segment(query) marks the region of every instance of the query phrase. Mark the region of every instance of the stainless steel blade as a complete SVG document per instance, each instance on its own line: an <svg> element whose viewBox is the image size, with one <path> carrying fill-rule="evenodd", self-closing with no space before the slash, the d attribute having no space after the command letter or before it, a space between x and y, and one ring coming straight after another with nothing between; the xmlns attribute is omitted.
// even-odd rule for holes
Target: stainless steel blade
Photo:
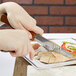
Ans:
<svg viewBox="0 0 76 76"><path fill-rule="evenodd" d="M36 35L34 39L34 40L40 42L38 43L43 44L41 45L49 49L50 50L58 52L64 55L64 56L71 57L73 56L71 53L65 50L51 41L48 40L41 36L37 34Z"/></svg>
<svg viewBox="0 0 76 76"><path fill-rule="evenodd" d="M76 41L75 37L74 39L73 37L72 39Z"/></svg>
<svg viewBox="0 0 76 76"><path fill-rule="evenodd" d="M47 51L55 57L53 53L46 47L42 46L39 47L39 48L34 51L39 52L47 52Z"/></svg>

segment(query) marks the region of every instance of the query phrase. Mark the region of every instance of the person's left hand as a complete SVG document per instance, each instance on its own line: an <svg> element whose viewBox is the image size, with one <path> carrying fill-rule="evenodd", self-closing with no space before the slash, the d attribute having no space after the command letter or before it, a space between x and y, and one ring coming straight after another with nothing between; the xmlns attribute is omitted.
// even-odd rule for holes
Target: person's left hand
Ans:
<svg viewBox="0 0 76 76"><path fill-rule="evenodd" d="M9 51L12 56L17 57L25 57L28 53L30 57L30 59L33 59L34 55L34 50L30 42L30 40L26 31L27 30L14 29L16 30L12 29L8 29L6 30L0 30L0 50L4 50L5 52ZM14 51L14 52L13 53L13 51Z"/></svg>

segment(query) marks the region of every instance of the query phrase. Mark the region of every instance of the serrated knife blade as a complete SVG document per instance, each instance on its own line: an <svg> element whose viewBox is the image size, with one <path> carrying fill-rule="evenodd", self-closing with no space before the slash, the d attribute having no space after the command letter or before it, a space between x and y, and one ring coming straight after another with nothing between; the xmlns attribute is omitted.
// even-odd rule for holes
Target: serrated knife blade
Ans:
<svg viewBox="0 0 76 76"><path fill-rule="evenodd" d="M38 42L44 47L50 50L52 50L62 54L65 56L69 57L73 57L73 55L69 52L65 50L61 47L54 43L55 42L50 41L43 37L38 34L36 34L34 38L34 40Z"/></svg>

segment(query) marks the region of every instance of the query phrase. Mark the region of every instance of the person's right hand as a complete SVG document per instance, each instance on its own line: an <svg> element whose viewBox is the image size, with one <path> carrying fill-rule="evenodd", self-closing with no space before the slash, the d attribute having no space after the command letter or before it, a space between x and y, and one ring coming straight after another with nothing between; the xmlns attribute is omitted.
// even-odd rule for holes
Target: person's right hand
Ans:
<svg viewBox="0 0 76 76"><path fill-rule="evenodd" d="M34 48L33 50L31 43L30 45L30 40L26 31L22 30L16 30L10 29L12 30L8 29L10 30L0 30L0 50L10 51L10 53L11 55L16 57L20 56L24 57L25 56L29 53L31 60L33 58L34 54ZM11 52L14 51L16 52Z"/></svg>
<svg viewBox="0 0 76 76"><path fill-rule="evenodd" d="M29 15L26 10L25 10L18 4L14 2L7 2L0 4L0 16L5 13L7 13L7 17L8 21L13 28L17 29L21 29L26 30L24 29L29 30L27 31L30 37L31 39L32 37L32 36L30 32L29 31L33 31L34 33L42 35L43 33L43 31L40 27L36 26L36 20ZM31 11L33 11L32 9Z"/></svg>

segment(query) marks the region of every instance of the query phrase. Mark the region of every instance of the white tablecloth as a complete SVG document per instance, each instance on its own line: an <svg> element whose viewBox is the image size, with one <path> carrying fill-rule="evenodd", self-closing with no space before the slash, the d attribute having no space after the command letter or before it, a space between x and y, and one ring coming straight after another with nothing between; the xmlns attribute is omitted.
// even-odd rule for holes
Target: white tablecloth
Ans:
<svg viewBox="0 0 76 76"><path fill-rule="evenodd" d="M13 76L14 67L15 63L15 57L13 57L8 53L6 53L0 52L0 76Z"/></svg>
<svg viewBox="0 0 76 76"><path fill-rule="evenodd" d="M76 66L66 66L64 67L52 68L44 70L38 70L31 66L28 66L28 71L27 76L76 76Z"/></svg>

